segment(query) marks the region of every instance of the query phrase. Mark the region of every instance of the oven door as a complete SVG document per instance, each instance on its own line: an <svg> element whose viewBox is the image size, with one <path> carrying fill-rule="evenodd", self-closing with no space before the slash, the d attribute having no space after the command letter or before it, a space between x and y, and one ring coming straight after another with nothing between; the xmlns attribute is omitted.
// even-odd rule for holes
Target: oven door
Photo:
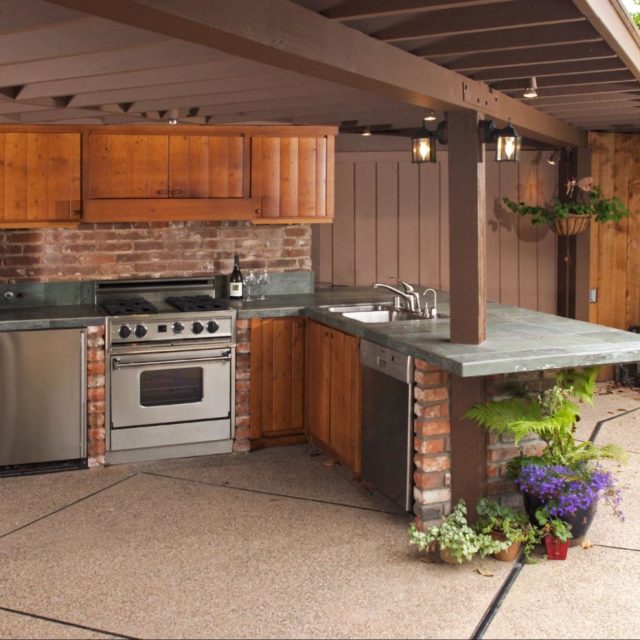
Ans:
<svg viewBox="0 0 640 640"><path fill-rule="evenodd" d="M112 355L110 361L111 429L229 418L231 411L231 370L232 356L231 349L215 349L122 355Z"/></svg>

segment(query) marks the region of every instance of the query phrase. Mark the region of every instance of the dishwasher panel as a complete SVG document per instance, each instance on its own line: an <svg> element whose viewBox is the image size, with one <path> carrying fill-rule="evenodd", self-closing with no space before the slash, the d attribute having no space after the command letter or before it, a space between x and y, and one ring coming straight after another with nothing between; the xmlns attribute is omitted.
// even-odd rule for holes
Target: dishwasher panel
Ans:
<svg viewBox="0 0 640 640"><path fill-rule="evenodd" d="M361 477L405 511L411 511L413 504L412 488L413 484L413 399L412 394L413 358L368 341L362 340L360 355L362 375L362 422Z"/></svg>
<svg viewBox="0 0 640 640"><path fill-rule="evenodd" d="M0 466L5 473L8 466L60 462L86 459L86 329L64 329L8 332L0 332Z"/></svg>

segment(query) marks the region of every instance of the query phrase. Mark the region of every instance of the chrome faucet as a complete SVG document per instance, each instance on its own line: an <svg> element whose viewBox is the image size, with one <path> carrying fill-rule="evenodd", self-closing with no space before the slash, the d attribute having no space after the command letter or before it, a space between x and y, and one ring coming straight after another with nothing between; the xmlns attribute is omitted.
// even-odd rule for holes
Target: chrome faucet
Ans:
<svg viewBox="0 0 640 640"><path fill-rule="evenodd" d="M424 316L427 318L438 318L437 305L437 294L434 288L428 288L422 294L425 298ZM433 306L429 307L427 296L429 292L433 292Z"/></svg>
<svg viewBox="0 0 640 640"><path fill-rule="evenodd" d="M405 283L401 283L405 289L405 292L384 283L374 283L372 288L383 288L390 291L404 299L407 307L411 312L420 313L420 294L414 291L412 286Z"/></svg>

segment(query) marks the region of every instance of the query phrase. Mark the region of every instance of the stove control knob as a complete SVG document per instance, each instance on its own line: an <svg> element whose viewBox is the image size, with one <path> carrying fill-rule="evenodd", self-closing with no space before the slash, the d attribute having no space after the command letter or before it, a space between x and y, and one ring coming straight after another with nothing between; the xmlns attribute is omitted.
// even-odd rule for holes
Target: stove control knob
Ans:
<svg viewBox="0 0 640 640"><path fill-rule="evenodd" d="M176 334L181 334L184 329L184 325L180 322L174 322L173 325L173 333Z"/></svg>
<svg viewBox="0 0 640 640"><path fill-rule="evenodd" d="M215 333L219 328L219 326L217 322L213 321L209 321L207 324L207 331L210 333Z"/></svg>
<svg viewBox="0 0 640 640"><path fill-rule="evenodd" d="M147 330L146 326L142 325L137 325L134 332L136 337L138 338L142 338L147 334Z"/></svg>
<svg viewBox="0 0 640 640"><path fill-rule="evenodd" d="M204 326L201 322L197 321L192 324L192 332L197 335L203 332L204 328Z"/></svg>
<svg viewBox="0 0 640 640"><path fill-rule="evenodd" d="M132 332L131 328L127 325L123 325L119 327L118 334L120 338L125 339L131 336Z"/></svg>

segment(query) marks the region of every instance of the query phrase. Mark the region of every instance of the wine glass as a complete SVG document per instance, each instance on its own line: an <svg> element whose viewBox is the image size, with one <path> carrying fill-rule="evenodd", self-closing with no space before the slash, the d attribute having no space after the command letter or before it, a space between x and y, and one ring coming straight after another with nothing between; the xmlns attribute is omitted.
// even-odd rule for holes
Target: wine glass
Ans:
<svg viewBox="0 0 640 640"><path fill-rule="evenodd" d="M267 288L269 284L270 280L270 276L266 269L263 269L261 273L257 274L256 278L257 288L257 295L258 299L262 300L266 299Z"/></svg>
<svg viewBox="0 0 640 640"><path fill-rule="evenodd" d="M250 301L254 299L258 290L258 279L256 275L252 269L244 277L244 298L246 301Z"/></svg>

